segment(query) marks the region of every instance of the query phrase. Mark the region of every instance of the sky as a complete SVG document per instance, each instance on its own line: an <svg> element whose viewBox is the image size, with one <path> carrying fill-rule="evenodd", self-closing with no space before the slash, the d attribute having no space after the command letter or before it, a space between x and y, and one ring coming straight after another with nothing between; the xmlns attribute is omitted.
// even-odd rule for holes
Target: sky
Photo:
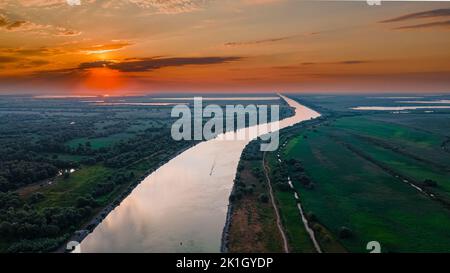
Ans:
<svg viewBox="0 0 450 273"><path fill-rule="evenodd" d="M450 2L384 2L379 6L370 6L364 2L281 0L68 0L76 5L69 5L67 0L0 0L0 94L117 95L129 95L171 92L318 92L368 92L372 93L401 92L442 93L450 91Z"/></svg>

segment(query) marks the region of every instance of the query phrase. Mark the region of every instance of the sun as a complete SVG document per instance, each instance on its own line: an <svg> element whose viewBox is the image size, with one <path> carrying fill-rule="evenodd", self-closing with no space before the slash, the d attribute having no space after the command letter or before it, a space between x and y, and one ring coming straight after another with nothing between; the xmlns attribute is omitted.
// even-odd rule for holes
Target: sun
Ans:
<svg viewBox="0 0 450 273"><path fill-rule="evenodd" d="M105 67L101 68L97 68L89 69L87 76L84 81L84 86L91 90L96 92L101 91L104 95L102 96L107 97L111 95L118 92L125 84L125 78L121 72Z"/></svg>

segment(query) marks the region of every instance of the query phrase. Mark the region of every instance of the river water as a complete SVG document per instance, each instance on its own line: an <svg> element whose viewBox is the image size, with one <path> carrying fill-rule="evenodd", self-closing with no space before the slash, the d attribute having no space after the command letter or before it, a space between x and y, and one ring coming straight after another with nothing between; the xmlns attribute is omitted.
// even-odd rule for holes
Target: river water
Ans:
<svg viewBox="0 0 450 273"><path fill-rule="evenodd" d="M81 243L82 252L220 252L221 238L226 218L228 202L240 157L244 148L250 140L221 140L217 138L208 141L202 142L180 154L162 166L142 181L121 204L108 214L104 220ZM295 115L280 122L279 127L283 128L299 122L320 116L320 114L286 97L282 97L288 104L296 109ZM249 128L262 132L260 125ZM231 131L227 134L237 134Z"/></svg>

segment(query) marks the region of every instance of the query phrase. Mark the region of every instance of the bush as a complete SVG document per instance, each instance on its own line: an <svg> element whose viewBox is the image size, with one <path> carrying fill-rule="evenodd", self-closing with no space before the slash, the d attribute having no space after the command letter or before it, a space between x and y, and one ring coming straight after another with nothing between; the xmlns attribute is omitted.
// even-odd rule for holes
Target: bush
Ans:
<svg viewBox="0 0 450 273"><path fill-rule="evenodd" d="M312 229L315 231L313 232L320 233L322 232L322 227L318 224L316 223L312 225Z"/></svg>
<svg viewBox="0 0 450 273"><path fill-rule="evenodd" d="M236 200L236 196L233 194L231 194L229 198L230 203L231 202L234 202Z"/></svg>
<svg viewBox="0 0 450 273"><path fill-rule="evenodd" d="M250 195L253 194L254 190L253 187L247 187L244 189L245 193Z"/></svg>
<svg viewBox="0 0 450 273"><path fill-rule="evenodd" d="M437 182L433 180L429 179L425 179L423 183L425 184L425 186L431 187L435 187L437 186Z"/></svg>
<svg viewBox="0 0 450 273"><path fill-rule="evenodd" d="M331 237L329 235L325 235L323 238L323 242L328 243L332 242L331 241Z"/></svg>
<svg viewBox="0 0 450 273"><path fill-rule="evenodd" d="M282 183L277 183L276 185L279 190L282 191L289 191L290 189L290 188L289 184L285 182L280 182Z"/></svg>
<svg viewBox="0 0 450 273"><path fill-rule="evenodd" d="M50 238L46 238L33 240L23 240L16 243L15 243L8 248L8 252L12 253L25 252L49 252L55 250L66 238L65 236L54 239Z"/></svg>
<svg viewBox="0 0 450 273"><path fill-rule="evenodd" d="M70 178L70 172L68 171L64 171L63 178L66 179Z"/></svg>
<svg viewBox="0 0 450 273"><path fill-rule="evenodd" d="M98 205L96 201L94 200L92 196L88 196L84 197L78 197L76 203L77 201L77 206L78 208L89 207L96 207Z"/></svg>
<svg viewBox="0 0 450 273"><path fill-rule="evenodd" d="M352 237L353 236L353 232L348 228L344 226L342 226L339 230L339 237L342 239L347 239Z"/></svg>
<svg viewBox="0 0 450 273"><path fill-rule="evenodd" d="M313 212L309 212L308 214L307 212L307 217L309 221L313 222L317 222L317 218L316 216Z"/></svg>
<svg viewBox="0 0 450 273"><path fill-rule="evenodd" d="M267 203L269 201L269 197L265 194L261 194L259 197L260 202L265 203Z"/></svg>
<svg viewBox="0 0 450 273"><path fill-rule="evenodd" d="M38 192L34 193L30 196L29 202L30 204L34 204L39 202L43 200L44 198L45 200L45 196L42 193Z"/></svg>

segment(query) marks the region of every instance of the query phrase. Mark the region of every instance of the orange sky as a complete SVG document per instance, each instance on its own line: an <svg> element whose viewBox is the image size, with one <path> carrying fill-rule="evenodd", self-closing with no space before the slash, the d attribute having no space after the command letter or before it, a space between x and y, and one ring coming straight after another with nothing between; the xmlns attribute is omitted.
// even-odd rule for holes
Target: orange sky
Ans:
<svg viewBox="0 0 450 273"><path fill-rule="evenodd" d="M363 2L333 2L290 0L82 0L80 6L70 6L63 0L1 0L0 5L0 93L24 93L89 95L98 94L125 95L175 91L224 92L277 92L443 92L450 91L450 2L384 3L380 6L370 6Z"/></svg>

